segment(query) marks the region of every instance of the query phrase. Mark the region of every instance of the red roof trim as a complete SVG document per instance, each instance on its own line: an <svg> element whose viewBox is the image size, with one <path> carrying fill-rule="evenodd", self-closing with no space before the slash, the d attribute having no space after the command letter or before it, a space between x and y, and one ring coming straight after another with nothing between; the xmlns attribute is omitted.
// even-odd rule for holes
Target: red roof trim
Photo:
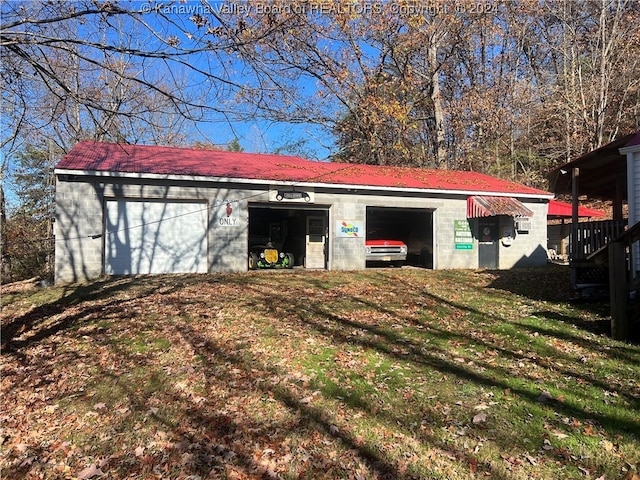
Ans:
<svg viewBox="0 0 640 480"><path fill-rule="evenodd" d="M548 216L561 217L572 217L573 208L571 204L563 202L556 200L550 200L549 205L548 212ZM578 213L579 217L605 217L605 212L600 210L595 209L591 209L584 207L578 207Z"/></svg>
<svg viewBox="0 0 640 480"><path fill-rule="evenodd" d="M192 149L170 147L114 144L84 141L77 144L56 166L57 170L69 170L85 172L100 172L132 174L149 174L248 180L256 180L335 185L350 185L374 187L494 193L548 197L550 193L476 172L441 170L310 161L299 157Z"/></svg>

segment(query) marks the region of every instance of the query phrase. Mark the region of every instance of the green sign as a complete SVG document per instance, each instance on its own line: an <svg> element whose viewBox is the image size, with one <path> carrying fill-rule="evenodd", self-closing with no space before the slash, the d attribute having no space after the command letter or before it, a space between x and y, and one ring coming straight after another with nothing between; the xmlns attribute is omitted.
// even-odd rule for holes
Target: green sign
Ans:
<svg viewBox="0 0 640 480"><path fill-rule="evenodd" d="M456 250L473 250L473 237L470 226L466 219L464 220L454 220L454 242Z"/></svg>

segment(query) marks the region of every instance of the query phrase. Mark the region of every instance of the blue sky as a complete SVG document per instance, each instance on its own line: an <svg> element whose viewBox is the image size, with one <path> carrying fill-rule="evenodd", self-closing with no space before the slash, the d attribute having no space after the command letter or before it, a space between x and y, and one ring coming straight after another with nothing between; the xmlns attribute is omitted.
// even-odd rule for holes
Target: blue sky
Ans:
<svg viewBox="0 0 640 480"><path fill-rule="evenodd" d="M318 126L306 124L288 124L256 119L249 121L232 121L228 116L211 114L208 121L199 123L192 133L195 140L206 141L219 145L227 144L237 138L246 152L262 153L271 152L288 144L293 144L300 140L306 141L303 147L308 153L307 157L320 160L327 160L332 151L332 138ZM165 4L152 0L148 2L135 0L130 4L143 11L148 11L159 5L162 14L167 16L177 24L174 30L164 30L166 35L175 34L186 48L199 46L197 42L199 33L204 35L203 30L196 30L191 19L194 15L202 15L214 23L215 20L209 11L222 14L234 11L240 15L249 2L241 1L211 1L203 3L197 0L169 2ZM203 54L200 58L192 57L195 66L204 70L216 67L216 59ZM243 65L232 62L231 66L237 74L230 79L239 83L252 80L244 77ZM302 85L307 92L315 93L315 87L312 82L306 82ZM195 35L193 39L186 38L184 32L179 30L182 27ZM145 20L150 22L155 29L156 26L152 16L145 16ZM254 7L261 3L258 1L250 2ZM268 6L271 2L265 0L264 5ZM196 75L193 71L187 75ZM194 84L199 80L194 77ZM165 28L158 24L158 28Z"/></svg>

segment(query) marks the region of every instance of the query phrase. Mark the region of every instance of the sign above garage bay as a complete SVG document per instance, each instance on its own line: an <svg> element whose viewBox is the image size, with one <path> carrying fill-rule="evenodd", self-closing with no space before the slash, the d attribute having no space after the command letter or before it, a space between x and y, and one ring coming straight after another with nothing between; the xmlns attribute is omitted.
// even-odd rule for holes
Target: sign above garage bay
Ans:
<svg viewBox="0 0 640 480"><path fill-rule="evenodd" d="M281 188L272 188L269 192L269 201L273 202L314 203L314 190L308 188L302 189L287 187L283 187Z"/></svg>

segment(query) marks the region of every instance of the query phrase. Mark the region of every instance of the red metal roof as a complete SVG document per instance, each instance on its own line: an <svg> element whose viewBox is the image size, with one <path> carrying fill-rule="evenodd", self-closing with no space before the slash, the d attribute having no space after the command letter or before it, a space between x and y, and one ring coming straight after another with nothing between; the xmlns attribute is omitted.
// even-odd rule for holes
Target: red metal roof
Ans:
<svg viewBox="0 0 640 480"><path fill-rule="evenodd" d="M56 169L89 172L114 172L136 174L178 175L304 183L329 184L381 187L483 192L548 197L550 193L476 172L380 166L311 161L299 157L157 146L132 145L84 141L77 144L57 165Z"/></svg>
<svg viewBox="0 0 640 480"><path fill-rule="evenodd" d="M552 217L572 217L572 205L568 203L557 201L559 200L549 200L548 216ZM579 217L601 217L605 216L605 212L601 211L602 210L591 209L584 207L578 207L578 213Z"/></svg>

